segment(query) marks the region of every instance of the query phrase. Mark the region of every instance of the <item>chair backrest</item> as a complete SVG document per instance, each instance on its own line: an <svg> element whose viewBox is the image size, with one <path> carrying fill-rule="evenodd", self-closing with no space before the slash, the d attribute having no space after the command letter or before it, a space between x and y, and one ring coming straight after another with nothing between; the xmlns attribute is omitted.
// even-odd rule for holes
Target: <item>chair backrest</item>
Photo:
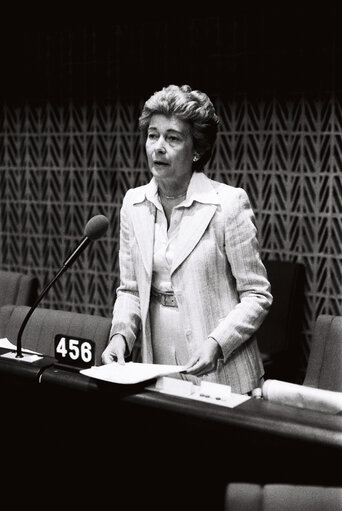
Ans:
<svg viewBox="0 0 342 511"><path fill-rule="evenodd" d="M49 356L54 356L54 341L57 334L94 340L96 344L95 355L95 361L96 365L101 365L101 355L107 344L109 339L111 324L111 319L99 316L74 312L42 308L37 307L28 321L23 333L22 338L22 344L23 348L30 349ZM16 345L18 332L26 315L29 310L28 306L21 306L5 305L0 308L0 338L6 338L11 342Z"/></svg>
<svg viewBox="0 0 342 511"><path fill-rule="evenodd" d="M265 266L271 286L271 290L273 297L273 302L270 310L259 330L257 334L258 344L261 352L270 354L277 353L290 349L293 343L296 342L300 333L303 316L304 292L304 280L305 272L303 263L280 261L273 261L269 260L264 262Z"/></svg>
<svg viewBox="0 0 342 511"><path fill-rule="evenodd" d="M38 295L38 278L18 272L0 270L0 306L7 304L24 305L32 306Z"/></svg>
<svg viewBox="0 0 342 511"><path fill-rule="evenodd" d="M227 511L273 511L277 510L288 511L340 511L342 508L342 488L338 487L307 485L275 484L267 484L263 486L258 484L237 482L227 484L225 499L225 505L224 509Z"/></svg>
<svg viewBox="0 0 342 511"><path fill-rule="evenodd" d="M314 329L310 352L304 381L304 385L321 389L342 392L342 316L335 316L322 314L317 317Z"/></svg>
<svg viewBox="0 0 342 511"><path fill-rule="evenodd" d="M281 379L288 381L303 381L306 365L304 350L304 338L302 333L304 302L305 267L302 263L270 260L264 262L270 283L273 297L273 302L269 312L257 333L257 339L264 363L266 377Z"/></svg>

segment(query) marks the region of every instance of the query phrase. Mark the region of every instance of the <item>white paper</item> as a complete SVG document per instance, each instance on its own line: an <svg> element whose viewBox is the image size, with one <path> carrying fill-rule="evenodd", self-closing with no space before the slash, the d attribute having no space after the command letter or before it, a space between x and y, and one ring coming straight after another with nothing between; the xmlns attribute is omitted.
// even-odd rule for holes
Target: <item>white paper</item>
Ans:
<svg viewBox="0 0 342 511"><path fill-rule="evenodd" d="M308 386L295 384L279 380L272 380L270 379L265 381L262 390L264 399L267 400L301 408L316 410L323 412L334 413L336 414L342 410L342 392L332 391L310 387Z"/></svg>
<svg viewBox="0 0 342 511"><path fill-rule="evenodd" d="M175 395L231 408L238 406L250 398L249 396L231 393L229 387L229 398L227 393L225 397L212 397L217 394L215 385L213 384L214 394L209 396L202 395L200 386L195 385L190 382L182 380L167 378L167 375L179 373L185 370L185 366L154 364L137 363L129 362L122 365L115 362L110 364L98 366L94 366L88 369L81 370L80 373L93 378L109 382L123 384L133 384L157 378L156 383L146 387L147 390L151 390L167 394ZM165 391L160 383L172 380L172 384ZM187 389L189 384L191 384L192 390ZM182 391L182 385L184 385L184 389Z"/></svg>
<svg viewBox="0 0 342 511"><path fill-rule="evenodd" d="M12 343L6 338L0 338L0 348L3 348L13 350L17 350L17 346ZM22 351L24 353L30 353L39 355L43 355L42 354L35 351L29 349L23 348Z"/></svg>
<svg viewBox="0 0 342 511"><path fill-rule="evenodd" d="M134 384L150 380L159 376L178 373L185 370L185 366L170 365L127 362L123 365L116 362L99 366L94 366L88 369L81 370L80 373L93 378L114 383L125 384Z"/></svg>

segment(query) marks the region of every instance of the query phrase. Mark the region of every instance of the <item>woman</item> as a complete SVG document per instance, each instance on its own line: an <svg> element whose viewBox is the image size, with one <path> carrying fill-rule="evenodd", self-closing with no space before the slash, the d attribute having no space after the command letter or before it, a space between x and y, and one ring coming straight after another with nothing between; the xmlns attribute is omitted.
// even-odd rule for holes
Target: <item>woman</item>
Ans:
<svg viewBox="0 0 342 511"><path fill-rule="evenodd" d="M149 167L153 177L147 185L128 190L124 198L121 213L120 240L120 282L114 307L110 341L102 355L102 362L106 364L116 360L121 364L131 351L137 336L141 334L142 361L146 363L177 364L187 366L181 377L199 384L202 379L231 386L232 392L246 394L260 384L264 371L255 336L272 302L269 282L260 257L253 212L245 190L210 180L202 171L209 159L216 137L219 122L212 104L207 95L188 86L171 85L155 93L144 105L139 123L146 140L145 146Z"/></svg>

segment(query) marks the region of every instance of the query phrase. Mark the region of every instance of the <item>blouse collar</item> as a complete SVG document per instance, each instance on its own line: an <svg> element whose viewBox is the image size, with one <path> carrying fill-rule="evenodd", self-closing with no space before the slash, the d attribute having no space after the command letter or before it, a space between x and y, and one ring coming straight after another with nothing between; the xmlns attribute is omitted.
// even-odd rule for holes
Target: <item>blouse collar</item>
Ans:
<svg viewBox="0 0 342 511"><path fill-rule="evenodd" d="M209 178L202 172L194 172L191 177L187 191L186 197L181 206L188 207L192 205L194 201L206 204L219 204L219 200L218 195ZM134 201L135 204L147 200L151 202L156 206L159 202L158 195L158 187L156 179L152 177L151 181L146 185L140 188L138 193Z"/></svg>

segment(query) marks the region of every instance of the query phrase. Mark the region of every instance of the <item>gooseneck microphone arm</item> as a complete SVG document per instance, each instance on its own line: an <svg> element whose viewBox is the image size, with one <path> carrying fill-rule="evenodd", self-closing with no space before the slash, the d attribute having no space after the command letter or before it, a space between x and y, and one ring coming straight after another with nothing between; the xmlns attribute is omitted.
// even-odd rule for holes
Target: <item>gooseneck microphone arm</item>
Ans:
<svg viewBox="0 0 342 511"><path fill-rule="evenodd" d="M51 281L46 287L31 307L26 315L18 333L17 340L17 345L16 358L23 358L22 349L22 339L21 341L23 331L29 319L34 311L45 295L52 286L64 272L68 268L63 266Z"/></svg>
<svg viewBox="0 0 342 511"><path fill-rule="evenodd" d="M22 336L25 326L36 308L48 291L60 277L74 262L77 258L85 249L89 245L91 241L95 240L102 236L107 230L109 223L107 218L102 215L97 215L89 220L85 228L85 235L77 247L69 257L64 262L62 266L54 277L38 297L27 313L19 330L17 338L17 343L16 358L23 358L22 349Z"/></svg>

